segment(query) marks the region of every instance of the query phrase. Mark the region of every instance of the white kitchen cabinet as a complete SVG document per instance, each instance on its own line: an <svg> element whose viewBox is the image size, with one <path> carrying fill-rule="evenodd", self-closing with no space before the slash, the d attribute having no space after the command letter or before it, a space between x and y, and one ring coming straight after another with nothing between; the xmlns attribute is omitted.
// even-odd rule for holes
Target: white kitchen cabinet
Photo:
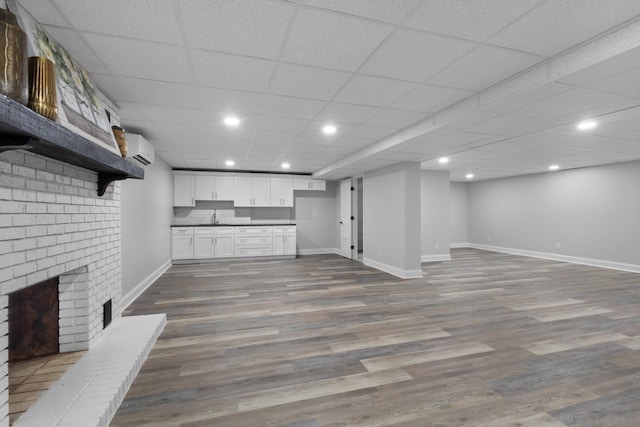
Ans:
<svg viewBox="0 0 640 427"><path fill-rule="evenodd" d="M267 177L246 177L242 176L234 178L234 206L239 207L269 207L271 204L270 189L270 179Z"/></svg>
<svg viewBox="0 0 640 427"><path fill-rule="evenodd" d="M194 231L193 227L172 227L172 244L171 251L173 260L190 259L194 259Z"/></svg>
<svg viewBox="0 0 640 427"><path fill-rule="evenodd" d="M270 205L273 207L293 207L294 203L293 190L293 178L287 177L279 177L277 178L270 178L270 187L271 201Z"/></svg>
<svg viewBox="0 0 640 427"><path fill-rule="evenodd" d="M194 227L194 259L200 259L215 258L234 257L234 227Z"/></svg>
<svg viewBox="0 0 640 427"><path fill-rule="evenodd" d="M233 177L209 174L197 174L195 177L195 199L198 200L208 201L227 200L234 200L234 194Z"/></svg>
<svg viewBox="0 0 640 427"><path fill-rule="evenodd" d="M294 190L305 190L322 191L326 191L326 181L317 179L307 178L294 178Z"/></svg>
<svg viewBox="0 0 640 427"><path fill-rule="evenodd" d="M281 256L288 255L296 256L296 226L273 226L273 256L277 255Z"/></svg>
<svg viewBox="0 0 640 427"><path fill-rule="evenodd" d="M269 256L273 254L272 240L273 238L273 227L269 226L244 226L240 227L235 227L235 246L234 251L236 257L259 256Z"/></svg>
<svg viewBox="0 0 640 427"><path fill-rule="evenodd" d="M174 206L179 207L184 206L191 207L195 206L195 178L193 174L174 174Z"/></svg>

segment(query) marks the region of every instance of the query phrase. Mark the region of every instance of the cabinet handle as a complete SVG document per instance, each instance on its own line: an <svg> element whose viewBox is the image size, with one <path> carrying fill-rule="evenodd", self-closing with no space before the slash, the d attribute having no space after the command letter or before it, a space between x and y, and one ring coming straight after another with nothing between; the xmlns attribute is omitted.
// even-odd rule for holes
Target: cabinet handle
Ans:
<svg viewBox="0 0 640 427"><path fill-rule="evenodd" d="M193 244L193 238L190 238L190 246L194 245Z"/></svg>

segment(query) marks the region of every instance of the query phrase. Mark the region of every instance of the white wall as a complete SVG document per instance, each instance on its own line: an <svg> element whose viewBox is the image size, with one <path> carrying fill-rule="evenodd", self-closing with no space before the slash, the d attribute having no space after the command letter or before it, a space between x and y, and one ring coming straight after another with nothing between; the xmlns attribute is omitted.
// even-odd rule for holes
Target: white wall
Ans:
<svg viewBox="0 0 640 427"><path fill-rule="evenodd" d="M295 199L294 203L295 207L294 220L297 225L297 249L299 254L326 253L333 253L337 247L336 232L338 222L337 217L337 182L327 181L326 186L326 191L302 191L296 190L294 193Z"/></svg>
<svg viewBox="0 0 640 427"><path fill-rule="evenodd" d="M363 197L364 247L363 259L366 264L402 277L421 277L420 255L421 245L420 203L421 171L418 163L405 162L374 171L365 173Z"/></svg>
<svg viewBox="0 0 640 427"><path fill-rule="evenodd" d="M462 247L466 246L469 240L468 235L469 209L469 197L468 184L463 182L450 182L450 245L453 247Z"/></svg>
<svg viewBox="0 0 640 427"><path fill-rule="evenodd" d="M122 291L128 303L142 290L170 265L170 227L173 216L173 181L171 167L157 155L154 164L145 167L145 176L144 180L129 179L121 183L122 253Z"/></svg>
<svg viewBox="0 0 640 427"><path fill-rule="evenodd" d="M580 260L598 260L607 263L617 263L640 268L640 252L637 247L640 236L640 161L479 182L469 185L469 241L473 244L550 254L556 257L572 257Z"/></svg>
<svg viewBox="0 0 640 427"><path fill-rule="evenodd" d="M421 258L423 262L428 261L441 261L450 259L450 204L450 192L449 171L421 171Z"/></svg>

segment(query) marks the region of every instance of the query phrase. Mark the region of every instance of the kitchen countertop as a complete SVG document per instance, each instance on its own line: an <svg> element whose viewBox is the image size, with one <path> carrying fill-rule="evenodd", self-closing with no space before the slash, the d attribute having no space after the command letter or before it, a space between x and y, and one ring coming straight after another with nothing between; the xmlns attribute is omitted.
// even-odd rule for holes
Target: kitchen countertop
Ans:
<svg viewBox="0 0 640 427"><path fill-rule="evenodd" d="M257 226L257 227L264 226L295 226L297 223L271 223L249 224L223 224L217 223L219 224L203 224L181 225L171 225L171 227L236 227Z"/></svg>

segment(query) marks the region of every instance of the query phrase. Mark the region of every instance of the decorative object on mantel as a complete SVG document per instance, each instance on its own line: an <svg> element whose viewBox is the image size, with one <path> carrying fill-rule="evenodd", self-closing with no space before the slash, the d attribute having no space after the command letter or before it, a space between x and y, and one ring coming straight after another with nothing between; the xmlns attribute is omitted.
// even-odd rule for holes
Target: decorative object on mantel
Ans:
<svg viewBox="0 0 640 427"><path fill-rule="evenodd" d="M118 126L112 126L112 130L116 139L116 141L120 150L122 157L125 158L127 154L128 145L127 142L125 130Z"/></svg>
<svg viewBox="0 0 640 427"><path fill-rule="evenodd" d="M18 25L16 16L7 9L0 8L0 92L12 99L26 106L28 99L27 72L27 43L26 35Z"/></svg>
<svg viewBox="0 0 640 427"><path fill-rule="evenodd" d="M47 118L56 121L58 114L55 78L55 71L54 64L48 58L42 57L30 57L28 61L29 65L29 96L28 107Z"/></svg>
<svg viewBox="0 0 640 427"><path fill-rule="evenodd" d="M94 144L106 149L119 156L122 155L119 150L101 99L106 98L94 84L88 72L83 68L69 55L67 51L44 30L23 7L12 0L7 0L10 4L15 5L14 11L20 23L26 34L31 56L42 56L51 60L55 65L55 71L57 91L58 122L63 126Z"/></svg>

